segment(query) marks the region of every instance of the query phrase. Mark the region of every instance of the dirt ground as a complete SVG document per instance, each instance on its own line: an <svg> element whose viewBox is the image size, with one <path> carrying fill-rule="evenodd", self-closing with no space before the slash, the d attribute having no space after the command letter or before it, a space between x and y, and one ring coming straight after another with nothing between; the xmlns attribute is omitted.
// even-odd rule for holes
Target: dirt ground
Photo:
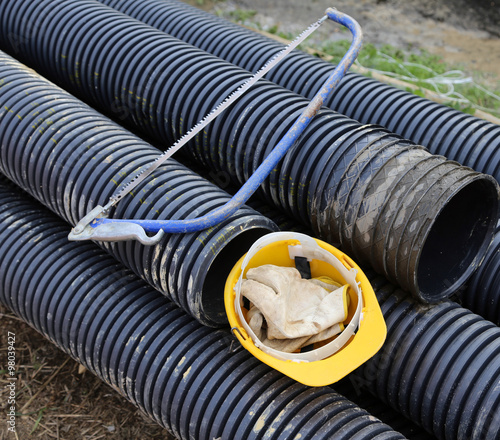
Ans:
<svg viewBox="0 0 500 440"><path fill-rule="evenodd" d="M432 53L438 54L451 63L461 63L466 69L493 73L500 81L500 0L324 0L312 0L308 2L301 0L226 0L228 1L204 2L204 9L224 11L239 9L251 9L258 12L252 19L262 25L265 30L277 24L280 31L298 33L322 15L327 7L333 7L352 16L359 22L363 30L365 41L379 46L385 43L408 50L425 49ZM311 42L329 39L346 38L346 34L337 32L332 34L332 28L324 26L311 37Z"/></svg>
<svg viewBox="0 0 500 440"><path fill-rule="evenodd" d="M89 372L79 368L78 364L31 328L0 306L0 371L0 398L2 413L0 424L0 439L50 439L87 440L110 439L123 440L170 439L168 432L139 412L135 407ZM213 2L190 0L191 4L203 3L203 9L226 11L244 8L258 11L254 19L266 29L278 24L280 30L298 33L321 15L327 7L332 6L351 15L359 21L364 31L365 41L378 45L385 43L404 48L423 48L441 55L448 61L461 63L469 69L492 73L495 81L500 78L500 4L497 0L335 0L312 0L308 2L301 0L230 0ZM9 331L16 333L16 369L19 378L16 397L19 411L17 418L17 435L8 435L4 418L7 398L6 353L7 335ZM335 38L346 38L346 33L333 33L323 25L322 33L313 37L318 39Z"/></svg>
<svg viewBox="0 0 500 440"><path fill-rule="evenodd" d="M88 371L0 304L0 440L26 440L30 439L43 440L88 440L111 439L119 440L174 439L168 432L146 416L114 390ZM12 383L7 372L7 362L8 332L15 334L15 403L16 407L15 432L9 432L7 423L9 389L7 385Z"/></svg>

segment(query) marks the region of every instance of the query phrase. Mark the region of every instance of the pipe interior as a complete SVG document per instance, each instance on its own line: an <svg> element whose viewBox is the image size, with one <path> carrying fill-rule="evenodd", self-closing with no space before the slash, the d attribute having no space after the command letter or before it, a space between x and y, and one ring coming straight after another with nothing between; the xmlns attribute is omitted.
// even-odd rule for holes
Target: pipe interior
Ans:
<svg viewBox="0 0 500 440"><path fill-rule="evenodd" d="M485 251L489 244L487 239L495 225L495 220L498 207L498 195L496 187L491 180L482 178L474 181L467 185L454 195L437 217L432 226L421 252L416 271L417 282L423 299L433 302L446 297L455 292L477 268L480 263L478 255L483 256Z"/></svg>
<svg viewBox="0 0 500 440"><path fill-rule="evenodd" d="M254 228L241 233L230 241L216 256L208 269L203 285L202 304L202 308L206 315L210 316L213 320L221 324L228 324L224 303L224 287L229 274L239 259L244 255L257 239L270 232L268 229L258 228Z"/></svg>

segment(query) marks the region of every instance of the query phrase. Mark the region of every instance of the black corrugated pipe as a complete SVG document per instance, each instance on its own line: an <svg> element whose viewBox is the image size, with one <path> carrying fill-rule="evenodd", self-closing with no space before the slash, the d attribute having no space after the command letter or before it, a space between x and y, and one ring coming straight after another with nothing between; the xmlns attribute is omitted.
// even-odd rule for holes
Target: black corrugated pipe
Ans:
<svg viewBox="0 0 500 440"><path fill-rule="evenodd" d="M354 386L356 380L352 381L350 375L334 385L335 390L373 415L402 434L407 438L411 440L434 440L437 438L414 423L409 419L403 416L398 412L372 394L367 392L360 387Z"/></svg>
<svg viewBox="0 0 500 440"><path fill-rule="evenodd" d="M298 222L285 213L279 211L274 207L267 204L260 199L253 196L247 203L253 209L272 220L278 227L282 231L292 231L302 233L307 235L314 236L314 232L309 228Z"/></svg>
<svg viewBox="0 0 500 440"><path fill-rule="evenodd" d="M388 327L388 336L382 350L359 369L334 385L336 390L408 438L414 440L440 439L459 440L491 440L500 429L500 330L491 323L450 301L430 308L423 306L370 270L364 270L371 282L382 308ZM267 211L275 221L282 217L279 213ZM368 389L374 397L367 395Z"/></svg>
<svg viewBox="0 0 500 440"><path fill-rule="evenodd" d="M73 225L92 208L106 201L119 186L142 165L158 157L159 151L6 55L0 53L0 171ZM104 247L137 274L206 325L218 325L227 323L222 294L226 278L233 266L257 238L278 228L270 220L246 206L218 226L198 233L168 235L156 246L145 246L137 242L104 243ZM149 218L193 218L224 204L230 196L174 160L170 160L158 170L130 196L123 199L113 215L120 218L134 217Z"/></svg>
<svg viewBox="0 0 500 440"><path fill-rule="evenodd" d="M485 440L496 439L500 430L500 329L492 323L451 301L447 301L432 307L424 307L380 277L371 281L385 317L388 333L384 346L375 356L349 376L354 385L363 392L367 389L375 395L440 439L455 440Z"/></svg>
<svg viewBox="0 0 500 440"><path fill-rule="evenodd" d="M428 440L436 438L455 440L491 440L500 429L500 330L487 321L450 301L431 308L424 308L381 277L365 269L380 302L388 328L388 336L382 350L364 365L333 386L337 391L411 440ZM282 215L274 211L265 210L274 221L281 221ZM264 211L261 206L255 205L256 209ZM372 396L366 394L368 389Z"/></svg>
<svg viewBox="0 0 500 440"><path fill-rule="evenodd" d="M495 235L491 244L482 263L469 281L467 288L460 297L464 306L486 318L500 326L500 222L497 226Z"/></svg>
<svg viewBox="0 0 500 440"><path fill-rule="evenodd" d="M362 123L383 125L391 131L429 148L432 153L439 154L493 176L500 181L500 126L450 108L359 74L348 73L330 99L325 105ZM256 71L270 56L283 48L281 43L186 4L175 0L146 0L139 2L132 0L99 0L104 3L167 33L250 71ZM331 73L335 66L318 58L296 50L281 64L266 76L269 80L311 99L319 86Z"/></svg>
<svg viewBox="0 0 500 440"><path fill-rule="evenodd" d="M2 270L0 274L0 301L33 327L180 439L308 439L339 439L394 440L405 438L328 387L312 388L299 384L258 361L243 349L232 350L235 340L229 333L202 326L92 243L68 242L69 227L45 209L4 185L0 185L0 258Z"/></svg>
<svg viewBox="0 0 500 440"><path fill-rule="evenodd" d="M436 301L452 293L470 276L481 260L492 237L498 214L498 185L495 180L437 156L377 126L365 126L327 109L322 109L294 147L261 187L266 199L313 227L317 236L337 245L358 262L370 265L424 301ZM248 77L249 73L92 0L42 0L38 2L21 0L2 4L0 10L0 44L74 92L148 134L170 144ZM307 104L305 99L267 81L261 81L184 149L205 166L226 171L240 183L245 181Z"/></svg>
<svg viewBox="0 0 500 440"><path fill-rule="evenodd" d="M432 152L444 155L500 179L500 127L433 102L360 75L348 73L329 103L330 107L361 122L382 124L398 134L428 147ZM98 0L103 3L171 35L250 71L256 71L272 55L284 46L280 43L223 19L176 0L148 0L138 3L131 0ZM313 97L317 87L333 69L332 65L296 50L284 62L268 74L267 78L304 96ZM500 248L500 237L490 249L483 265L472 279L469 288L463 298L465 306L500 325L500 279L494 279L500 270L500 263L494 262L494 255ZM420 128L430 127L428 132ZM378 97L383 93L383 101ZM375 112L376 107L381 109Z"/></svg>

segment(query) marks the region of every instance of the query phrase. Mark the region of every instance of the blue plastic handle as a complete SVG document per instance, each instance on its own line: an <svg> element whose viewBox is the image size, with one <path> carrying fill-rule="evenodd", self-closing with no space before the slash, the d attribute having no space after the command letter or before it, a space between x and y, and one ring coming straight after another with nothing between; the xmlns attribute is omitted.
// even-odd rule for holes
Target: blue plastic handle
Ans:
<svg viewBox="0 0 500 440"><path fill-rule="evenodd" d="M362 33L360 25L351 17L330 7L326 12L328 18L348 28L352 34L352 41L350 47L331 75L290 129L247 181L231 199L224 205L199 218L182 220L154 220L98 218L91 223L92 228L103 224L124 222L137 224L143 227L146 232L155 233L161 230L167 233L190 233L210 228L225 220L238 210L251 196L259 187L288 151L316 115L322 105L339 83L358 55L362 44Z"/></svg>

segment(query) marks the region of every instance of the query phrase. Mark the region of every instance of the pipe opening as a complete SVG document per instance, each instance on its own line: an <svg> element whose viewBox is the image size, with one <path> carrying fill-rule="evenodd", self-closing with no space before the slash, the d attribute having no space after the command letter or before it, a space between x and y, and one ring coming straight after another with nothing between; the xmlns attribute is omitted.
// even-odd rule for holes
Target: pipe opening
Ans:
<svg viewBox="0 0 500 440"><path fill-rule="evenodd" d="M253 229L248 230L234 238L225 246L220 251L215 257L207 271L204 281L201 300L204 314L216 323L223 325L228 324L224 303L224 290L225 284L230 272L236 263L248 250L255 241L264 235L269 233L272 230L258 227Z"/></svg>
<svg viewBox="0 0 500 440"><path fill-rule="evenodd" d="M428 302L436 302L447 297L456 292L478 267L490 243L495 226L498 207L498 197L497 186L491 178L482 177L468 184L455 194L440 213L433 224L427 237L417 264L416 280L422 299Z"/></svg>

